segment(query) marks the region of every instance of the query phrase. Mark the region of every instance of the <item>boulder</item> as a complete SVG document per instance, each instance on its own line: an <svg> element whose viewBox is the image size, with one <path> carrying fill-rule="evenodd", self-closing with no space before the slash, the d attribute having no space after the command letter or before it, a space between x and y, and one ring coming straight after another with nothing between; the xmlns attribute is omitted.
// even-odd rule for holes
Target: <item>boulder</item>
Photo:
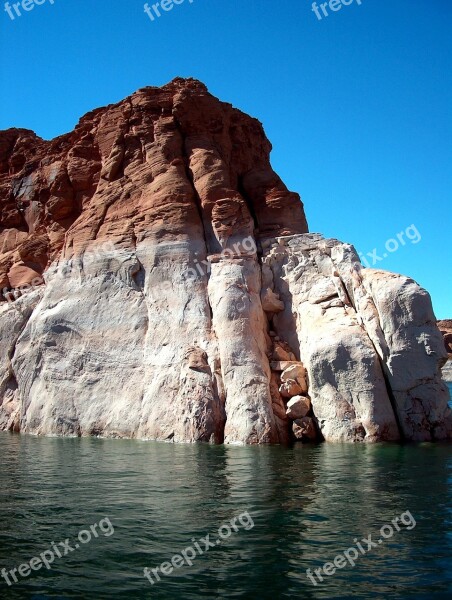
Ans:
<svg viewBox="0 0 452 600"><path fill-rule="evenodd" d="M289 367L293 365L298 365L303 364L298 361L270 361L270 366L273 371L282 372L286 370Z"/></svg>
<svg viewBox="0 0 452 600"><path fill-rule="evenodd" d="M315 442L318 438L316 429L315 424L312 418L308 417L304 417L294 421L292 426L292 430L294 435L297 440L309 442Z"/></svg>
<svg viewBox="0 0 452 600"><path fill-rule="evenodd" d="M188 367L193 370L203 372L210 373L210 368L208 362L208 358L207 354L203 349L199 348L193 348L188 351L187 355L188 361Z"/></svg>
<svg viewBox="0 0 452 600"><path fill-rule="evenodd" d="M284 305L278 297L272 290L267 288L261 292L261 296L262 306L264 311L270 313L276 313L280 312L284 309Z"/></svg>
<svg viewBox="0 0 452 600"><path fill-rule="evenodd" d="M287 381L283 382L279 389L281 396L285 398L292 398L292 397L303 393L302 387L300 385L297 381L292 379L288 379Z"/></svg>
<svg viewBox="0 0 452 600"><path fill-rule="evenodd" d="M300 419L307 416L311 408L311 403L309 398L305 396L294 396L287 404L287 408L286 413L289 418L293 420Z"/></svg>
<svg viewBox="0 0 452 600"><path fill-rule="evenodd" d="M276 341L274 345L272 357L273 361L279 362L283 361L287 361L296 362L296 358L287 343Z"/></svg>
<svg viewBox="0 0 452 600"><path fill-rule="evenodd" d="M284 383L290 380L295 380L298 384L303 392L300 393L306 394L308 391L307 378L306 380L307 373L305 368L302 363L298 363L290 366L283 371L281 375L281 381Z"/></svg>

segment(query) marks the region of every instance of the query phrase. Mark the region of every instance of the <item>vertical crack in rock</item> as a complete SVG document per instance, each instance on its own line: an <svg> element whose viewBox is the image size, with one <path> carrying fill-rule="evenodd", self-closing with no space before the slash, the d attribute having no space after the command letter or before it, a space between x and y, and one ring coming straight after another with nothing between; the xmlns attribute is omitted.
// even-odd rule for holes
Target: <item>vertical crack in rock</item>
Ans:
<svg viewBox="0 0 452 600"><path fill-rule="evenodd" d="M38 290L19 299L13 304L0 304L0 337L2 341L0 349L0 430L20 432L20 423L21 409L19 383L13 364L18 343L42 295L42 290Z"/></svg>
<svg viewBox="0 0 452 600"><path fill-rule="evenodd" d="M220 393L220 389L226 390L222 378L221 359L218 353L218 340L213 325L213 311L208 292L208 282L210 278L210 264L208 261L208 241L201 199L195 186L193 173L190 167L190 159L188 154L186 137L182 127L173 111L173 118L181 139L181 150L185 172L186 179L190 184L193 196L194 203L196 207L203 234L204 247L203 255L206 258L204 263L206 279L205 298L209 309L210 323L210 331L215 342L213 346L213 367L210 371L210 375L212 379L214 399L218 406L222 407L222 414L218 418L216 438L219 443L223 443L224 439L227 416L224 408L226 401L226 393L223 399ZM198 275L203 274L199 272L199 262L196 258L196 264L195 273L198 269Z"/></svg>
<svg viewBox="0 0 452 600"><path fill-rule="evenodd" d="M203 235L207 254L208 243L206 227L204 220L204 216L201 199L195 186L193 173L190 167L190 160L187 148L187 142L185 134L182 127L173 111L174 122L181 138L181 153L183 158L183 162L185 170L185 175L191 186L192 191L195 204L203 231Z"/></svg>
<svg viewBox="0 0 452 600"><path fill-rule="evenodd" d="M393 411L399 434L401 440L405 440L405 434L402 426L400 422L399 413L396 400L391 386L385 359L389 351L387 347L382 334L380 336L380 330L376 335L372 335L366 326L365 315L360 313L360 307L365 313L368 308L372 309L376 308L371 298L366 294L365 300L370 306L357 306L357 302L356 295L357 289L352 289L349 294L347 288L347 284L336 270L333 274L339 278L346 293L348 299L356 314L362 328L368 337L370 342L374 348L375 354L379 361L387 392ZM360 268L355 264L353 265L352 280L362 286L362 280L360 276ZM375 326L372 328L375 330Z"/></svg>
<svg viewBox="0 0 452 600"><path fill-rule="evenodd" d="M212 129L202 123L199 130L194 131L193 123L198 116L198 124L203 118L203 98L194 100L182 93L176 101L174 112L184 136L187 157L194 188L199 199L211 271L209 282L209 302L212 309L214 330L218 339L223 380L226 397L226 413L225 440L229 443L256 443L277 441L275 424L271 404L269 384L270 372L266 355L266 324L260 301L260 270L255 251L254 224L244 199L234 185L228 161L226 122L230 119L229 110L222 114L222 107L210 107L211 115L207 113L214 125ZM247 241L253 241L253 252L247 247Z"/></svg>
<svg viewBox="0 0 452 600"><path fill-rule="evenodd" d="M448 391L441 379L441 366L445 353L429 295L413 280L403 276L376 270L362 268L354 248L344 244L339 250L339 258L348 269L342 268L342 276L349 293L353 297L364 326L375 346L381 361L394 404L394 409L403 437L408 440L421 441L448 438L452 422L448 401Z"/></svg>

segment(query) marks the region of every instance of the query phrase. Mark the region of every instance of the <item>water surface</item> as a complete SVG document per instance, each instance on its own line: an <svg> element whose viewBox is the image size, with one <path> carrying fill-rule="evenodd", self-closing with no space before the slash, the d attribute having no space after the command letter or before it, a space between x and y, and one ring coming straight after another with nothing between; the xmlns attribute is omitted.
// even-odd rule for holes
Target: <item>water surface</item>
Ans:
<svg viewBox="0 0 452 600"><path fill-rule="evenodd" d="M276 447L211 447L114 440L40 438L2 434L0 438L0 568L14 569L67 538L73 543L79 532L107 517L115 530L112 536L101 535L55 562L51 570L38 570L10 587L0 578L0 598L6 598L157 599L239 598L248 599L305 598L309 599L390 598L444 599L452 597L452 447L447 445L341 445L297 446L291 449ZM221 524L248 511L255 527L233 532L229 538L195 559L191 567L183 566L153 586L143 575L144 566L153 569L208 533L215 539ZM353 568L349 564L315 587L306 576L306 569L317 569L369 534L378 540L380 528L408 510L417 523L411 530L404 528L377 547L360 556Z"/></svg>

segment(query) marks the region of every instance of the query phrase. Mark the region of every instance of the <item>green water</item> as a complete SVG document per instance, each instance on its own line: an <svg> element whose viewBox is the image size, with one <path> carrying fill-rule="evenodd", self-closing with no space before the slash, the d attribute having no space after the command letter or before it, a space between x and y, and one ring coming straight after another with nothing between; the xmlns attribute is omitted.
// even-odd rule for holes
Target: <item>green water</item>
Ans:
<svg viewBox="0 0 452 600"><path fill-rule="evenodd" d="M191 599L366 598L450 598L452 593L452 447L447 445L342 445L298 446L292 449L276 447L215 447L89 439L52 439L0 434L0 567L11 571L67 538L73 546L80 531L108 518L97 538L55 561L50 570L43 568L9 586L0 578L0 597L8 599L83 598ZM409 510L417 526L401 530L357 559L354 568L349 563L315 587L306 576L306 570L319 568L369 534L378 540L380 528ZM143 576L143 568L155 568L209 533L215 541L220 526L240 514L245 525L247 511L255 527L242 527L194 560L192 566L182 566L153 585Z"/></svg>

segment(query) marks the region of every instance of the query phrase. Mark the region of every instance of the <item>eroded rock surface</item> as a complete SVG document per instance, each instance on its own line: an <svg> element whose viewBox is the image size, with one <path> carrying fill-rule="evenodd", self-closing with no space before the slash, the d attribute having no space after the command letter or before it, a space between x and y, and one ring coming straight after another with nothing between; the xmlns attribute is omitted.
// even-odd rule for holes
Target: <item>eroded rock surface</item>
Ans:
<svg viewBox="0 0 452 600"><path fill-rule="evenodd" d="M452 423L450 410L447 405L448 391L441 379L440 369L446 358L442 337L437 327L429 295L412 280L404 276L363 268L353 247L333 239L326 240L316 233L265 240L263 244L263 263L273 271L274 290L285 304L285 310L273 316L273 326L278 335L296 348L307 370L312 408L323 437L330 441L426 440L447 438L450 434Z"/></svg>
<svg viewBox="0 0 452 600"><path fill-rule="evenodd" d="M438 321L438 326L443 337L446 351L448 354L448 361L444 366L442 370L443 378L446 382L452 382L452 319L447 319L445 320Z"/></svg>
<svg viewBox="0 0 452 600"><path fill-rule="evenodd" d="M0 133L0 354L0 429L38 434L125 437L174 441L240 444L285 443L294 440L360 441L445 439L451 436L452 422L440 369L447 357L427 293L407 277L362 268L353 247L309 232L299 195L288 191L269 163L270 145L259 122L211 96L202 82L177 79L162 88L144 88L120 103L88 113L72 133L47 142L29 131L16 129Z"/></svg>

